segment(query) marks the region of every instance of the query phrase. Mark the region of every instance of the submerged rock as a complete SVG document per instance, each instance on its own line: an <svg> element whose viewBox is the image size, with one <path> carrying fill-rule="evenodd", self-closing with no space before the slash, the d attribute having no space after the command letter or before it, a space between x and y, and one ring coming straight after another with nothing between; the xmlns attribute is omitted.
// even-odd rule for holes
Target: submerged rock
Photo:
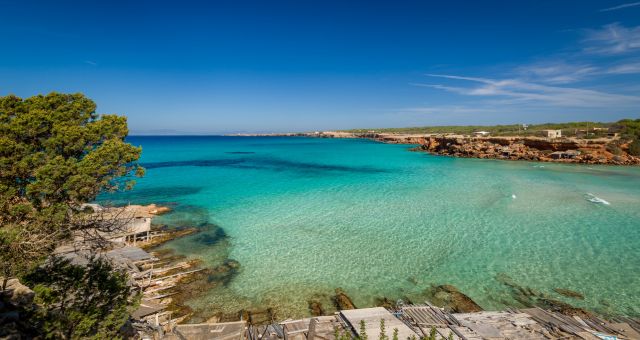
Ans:
<svg viewBox="0 0 640 340"><path fill-rule="evenodd" d="M238 261L231 259L226 259L221 265L217 266L210 271L209 276L209 282L222 282L225 286L229 283L238 272L240 265Z"/></svg>
<svg viewBox="0 0 640 340"><path fill-rule="evenodd" d="M451 285L440 285L438 286L432 286L430 290L430 295L433 297L432 302L437 305L452 309L452 311L460 313L477 312L484 310L470 298L461 292L455 287Z"/></svg>
<svg viewBox="0 0 640 340"><path fill-rule="evenodd" d="M311 315L316 316L321 316L325 314L325 312L323 309L322 305L319 301L313 300L309 300L308 303L308 307L311 313Z"/></svg>
<svg viewBox="0 0 640 340"><path fill-rule="evenodd" d="M577 307L575 307L565 302L553 299L548 299L544 298L539 300L539 306L546 309L566 315L571 316L577 316L583 318L588 318L594 315L592 313L584 309Z"/></svg>
<svg viewBox="0 0 640 340"><path fill-rule="evenodd" d="M382 297L380 298L376 298L375 301L376 306L381 307L383 307L389 309L395 309L396 307L396 302L395 302L391 300L386 297Z"/></svg>
<svg viewBox="0 0 640 340"><path fill-rule="evenodd" d="M356 307L348 295L340 288L336 288L335 291L335 295L333 299L335 305L338 310L343 310L356 309Z"/></svg>
<svg viewBox="0 0 640 340"><path fill-rule="evenodd" d="M583 300L584 299L584 295L578 292L572 290L561 288L556 288L553 290L557 293L567 297Z"/></svg>
<svg viewBox="0 0 640 340"><path fill-rule="evenodd" d="M511 288L512 297L526 307L532 307L536 306L566 315L573 316L588 317L592 315L592 313L582 308L576 307L562 301L554 299L547 294L538 292L528 287L522 286L518 284L506 274L501 273L496 276L496 280ZM569 290L567 289L557 288L553 290L559 294L569 297L579 299L584 299L584 297L581 293Z"/></svg>

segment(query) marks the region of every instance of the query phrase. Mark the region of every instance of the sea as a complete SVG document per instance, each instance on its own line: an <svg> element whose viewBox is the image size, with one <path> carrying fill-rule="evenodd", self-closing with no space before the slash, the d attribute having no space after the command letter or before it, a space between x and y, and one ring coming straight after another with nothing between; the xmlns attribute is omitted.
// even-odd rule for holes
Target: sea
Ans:
<svg viewBox="0 0 640 340"><path fill-rule="evenodd" d="M640 167L603 166L453 158L410 151L411 145L385 144L365 139L333 139L298 137L134 136L127 140L143 150L140 162L147 170L131 191L101 195L98 200L105 204L158 204L170 206L173 212L155 218L153 223L171 228L189 226L199 228L199 233L167 243L160 248L201 262L214 269L234 259L240 266L186 302L202 320L212 314L271 308L278 318L309 316L309 301L319 301L327 313L334 309L331 298L339 287L360 307L376 306L383 299L403 303L423 303L430 299L434 286L446 284L454 286L488 311L525 305L526 292L609 315L640 316ZM556 290L566 289L581 293L583 299L563 295Z"/></svg>

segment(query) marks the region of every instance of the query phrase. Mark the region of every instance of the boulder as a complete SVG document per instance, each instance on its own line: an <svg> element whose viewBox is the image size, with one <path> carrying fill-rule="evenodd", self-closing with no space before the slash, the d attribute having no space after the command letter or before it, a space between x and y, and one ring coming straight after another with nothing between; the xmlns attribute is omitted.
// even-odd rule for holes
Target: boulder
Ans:
<svg viewBox="0 0 640 340"><path fill-rule="evenodd" d="M9 279L6 283L6 292L4 293L8 295L8 302L16 306L24 306L32 304L35 293L28 287L20 283L18 279ZM5 278L0 278L1 283Z"/></svg>
<svg viewBox="0 0 640 340"><path fill-rule="evenodd" d="M335 291L335 295L333 299L335 305L338 310L343 310L356 309L356 307L348 295L340 288L336 288Z"/></svg>
<svg viewBox="0 0 640 340"><path fill-rule="evenodd" d="M309 300L308 303L308 307L312 316L321 316L325 314L324 310L321 303L319 301L315 300Z"/></svg>
<svg viewBox="0 0 640 340"><path fill-rule="evenodd" d="M461 313L478 312L484 310L470 298L461 292L455 287L451 285L440 285L431 287L430 294L433 297L432 302L436 305L451 309L454 312Z"/></svg>

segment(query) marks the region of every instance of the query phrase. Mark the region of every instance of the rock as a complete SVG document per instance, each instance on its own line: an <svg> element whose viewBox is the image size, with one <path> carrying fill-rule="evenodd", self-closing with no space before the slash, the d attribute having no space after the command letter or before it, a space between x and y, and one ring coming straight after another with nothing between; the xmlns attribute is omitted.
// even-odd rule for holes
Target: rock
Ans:
<svg viewBox="0 0 640 340"><path fill-rule="evenodd" d="M209 273L209 282L217 281L222 282L225 286L229 283L238 272L240 265L238 261L231 259L227 259L220 265L212 269Z"/></svg>
<svg viewBox="0 0 640 340"><path fill-rule="evenodd" d="M341 288L336 288L335 291L336 295L333 297L334 305L335 303L337 309L339 310L343 310L356 309L356 307L353 303L352 301Z"/></svg>
<svg viewBox="0 0 640 340"><path fill-rule="evenodd" d="M376 298L375 301L376 306L381 307L383 307L389 309L393 309L396 307L396 303L394 301L390 300L386 297L381 297L383 298Z"/></svg>
<svg viewBox="0 0 640 340"><path fill-rule="evenodd" d="M584 298L583 294L582 294L578 292L567 289L561 288L556 288L553 290L557 293L567 297L583 300Z"/></svg>
<svg viewBox="0 0 640 340"><path fill-rule="evenodd" d="M319 301L313 300L309 300L308 302L308 306L310 311L313 316L321 316L325 314L324 309L323 311L322 305Z"/></svg>
<svg viewBox="0 0 640 340"><path fill-rule="evenodd" d="M232 269L236 269L239 268L240 264L237 260L230 259L226 259L223 264Z"/></svg>
<svg viewBox="0 0 640 340"><path fill-rule="evenodd" d="M575 307L569 304L559 300L542 298L538 300L539 304L542 308L546 309L566 315L571 316L577 316L583 318L588 318L594 315L592 313L584 309L577 307Z"/></svg>
<svg viewBox="0 0 640 340"><path fill-rule="evenodd" d="M16 306L26 306L32 304L35 293L28 287L20 283L18 279L9 279L6 283L6 289L9 295L8 302ZM0 278L0 284L4 279L5 278Z"/></svg>
<svg viewBox="0 0 640 340"><path fill-rule="evenodd" d="M484 310L470 298L461 292L455 287L451 285L439 285L431 288L430 293L433 298L432 302L441 307L449 308L454 312L460 313L477 312Z"/></svg>

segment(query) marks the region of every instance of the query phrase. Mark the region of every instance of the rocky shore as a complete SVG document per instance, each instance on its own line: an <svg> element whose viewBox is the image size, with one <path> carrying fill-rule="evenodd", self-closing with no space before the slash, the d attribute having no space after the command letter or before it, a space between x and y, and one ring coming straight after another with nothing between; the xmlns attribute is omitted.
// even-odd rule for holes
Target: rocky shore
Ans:
<svg viewBox="0 0 640 340"><path fill-rule="evenodd" d="M475 137L453 136L433 136L425 138L415 150L429 152L435 154L459 157L493 159L520 160L569 163L626 165L640 165L640 158L628 154L626 144L613 139L579 139L575 138L553 139L534 137Z"/></svg>
<svg viewBox="0 0 640 340"><path fill-rule="evenodd" d="M621 140L617 137L584 139L585 138L549 138L530 136L511 136L477 137L449 134L403 134L381 133L357 133L328 131L323 132L288 134L278 134L278 136L300 136L322 138L364 138L391 144L406 144L419 145L411 151L422 151L439 155L466 158L537 161L544 162L622 165L640 165L640 157L629 155L628 150L628 141ZM272 134L267 136L276 136Z"/></svg>

